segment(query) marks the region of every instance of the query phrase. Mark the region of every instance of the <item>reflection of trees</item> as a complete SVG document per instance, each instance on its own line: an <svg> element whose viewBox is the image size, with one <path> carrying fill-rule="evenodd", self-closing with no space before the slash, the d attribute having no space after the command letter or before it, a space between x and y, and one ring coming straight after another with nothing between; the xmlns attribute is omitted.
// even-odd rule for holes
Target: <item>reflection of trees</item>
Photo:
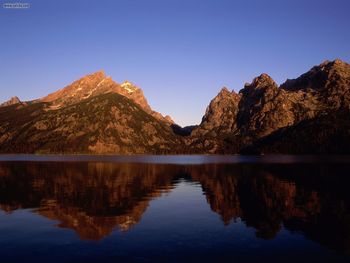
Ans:
<svg viewBox="0 0 350 263"><path fill-rule="evenodd" d="M347 187L350 180L346 176L348 166L339 164L335 165L326 164L308 165L258 165L246 164L224 165L214 164L181 166L177 165L143 164L83 163L0 163L0 208L8 212L20 208L34 208L37 213L60 222L59 226L74 229L82 239L101 239L110 233L115 228L125 231L138 222L146 210L151 199L174 187L174 180L181 177L201 183L210 208L220 215L225 225L240 217L247 226L254 227L259 238L274 238L283 225L290 230L300 232L312 239L333 248L349 251L350 247L350 194Z"/></svg>

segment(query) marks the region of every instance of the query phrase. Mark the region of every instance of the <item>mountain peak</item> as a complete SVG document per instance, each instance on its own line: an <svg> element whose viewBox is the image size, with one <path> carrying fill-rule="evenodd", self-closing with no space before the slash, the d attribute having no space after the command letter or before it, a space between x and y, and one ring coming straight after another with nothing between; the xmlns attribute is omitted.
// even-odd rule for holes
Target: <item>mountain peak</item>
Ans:
<svg viewBox="0 0 350 263"><path fill-rule="evenodd" d="M117 84L112 81L106 85L105 80L108 79L105 74L103 70L102 70L86 75L75 81L69 85L64 88L52 93L41 99L41 101L48 102L52 102L57 105L54 107L60 107L64 105L67 105L75 103L79 101L101 93L105 93L108 91L112 91Z"/></svg>
<svg viewBox="0 0 350 263"><path fill-rule="evenodd" d="M14 103L12 104L19 103L21 102L19 98L16 96L14 96L10 98L9 102Z"/></svg>
<svg viewBox="0 0 350 263"><path fill-rule="evenodd" d="M347 63L342 60L338 58L336 58L336 59L332 61L326 60L322 62L319 66L315 66L318 67L326 66L329 65L327 66L342 65L346 65Z"/></svg>
<svg viewBox="0 0 350 263"><path fill-rule="evenodd" d="M348 70L350 66L350 65L338 58L332 61L327 60L323 61L320 65L316 66L315 66L308 72L314 72L323 71L328 72L333 69L338 70Z"/></svg>
<svg viewBox="0 0 350 263"><path fill-rule="evenodd" d="M241 90L240 93L244 92L248 90L253 90L271 88L277 88L277 84L276 83L268 74L264 73L263 73L259 76L254 78L252 82L253 83L246 83L244 87L245 88Z"/></svg>
<svg viewBox="0 0 350 263"><path fill-rule="evenodd" d="M327 60L323 62L319 65L313 67L307 72L295 79L287 79L281 86L281 88L291 91L312 89L310 90L325 90L333 87L335 82L337 82L339 87L342 86L347 86L350 81L350 65L347 63L339 59L336 59L332 61ZM328 81L333 80L333 84Z"/></svg>
<svg viewBox="0 0 350 263"><path fill-rule="evenodd" d="M350 69L350 64L349 64L345 62L340 59L336 59L329 64L331 64L330 67L331 68L337 71L338 73L343 74L345 73L348 77Z"/></svg>
<svg viewBox="0 0 350 263"><path fill-rule="evenodd" d="M126 97L137 104L146 112L158 119L169 123L169 118L165 118L159 113L153 111L149 105L144 95L142 90L131 82L127 80L120 84L116 83L111 77L105 75L104 71L103 70L90 74L89 74L81 78L62 89L50 94L38 101L50 102L49 108L54 110L83 101L83 100L108 93L116 93Z"/></svg>
<svg viewBox="0 0 350 263"><path fill-rule="evenodd" d="M106 76L104 70L101 70L94 72L86 75L80 78L78 81L86 81L91 82L100 81L105 78L106 78Z"/></svg>
<svg viewBox="0 0 350 263"><path fill-rule="evenodd" d="M334 64L347 64L345 62L338 58L334 60L333 63Z"/></svg>
<svg viewBox="0 0 350 263"><path fill-rule="evenodd" d="M105 78L106 76L104 70L100 70L98 71L97 71L93 73L87 75L86 77L95 78Z"/></svg>
<svg viewBox="0 0 350 263"><path fill-rule="evenodd" d="M0 107L12 105L16 104L21 103L20 99L16 96L13 96L15 97L12 97L7 101L1 104L0 103Z"/></svg>
<svg viewBox="0 0 350 263"><path fill-rule="evenodd" d="M228 88L224 86L219 92L216 97L224 97L230 95L228 94L232 94L231 93Z"/></svg>
<svg viewBox="0 0 350 263"><path fill-rule="evenodd" d="M268 84L275 84L275 81L268 75L269 74L263 73L261 75L253 79L252 85L256 87L266 86Z"/></svg>

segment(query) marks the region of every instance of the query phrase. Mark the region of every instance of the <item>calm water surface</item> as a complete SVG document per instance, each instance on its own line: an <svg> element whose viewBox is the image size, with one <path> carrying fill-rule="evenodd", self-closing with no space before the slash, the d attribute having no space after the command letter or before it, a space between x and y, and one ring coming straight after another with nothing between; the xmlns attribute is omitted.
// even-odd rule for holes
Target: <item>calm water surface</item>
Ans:
<svg viewBox="0 0 350 263"><path fill-rule="evenodd" d="M49 156L9 155L0 157L0 248L1 262L306 262L350 262L350 157L345 157L277 156L261 157L221 156L145 156L129 157L107 156Z"/></svg>

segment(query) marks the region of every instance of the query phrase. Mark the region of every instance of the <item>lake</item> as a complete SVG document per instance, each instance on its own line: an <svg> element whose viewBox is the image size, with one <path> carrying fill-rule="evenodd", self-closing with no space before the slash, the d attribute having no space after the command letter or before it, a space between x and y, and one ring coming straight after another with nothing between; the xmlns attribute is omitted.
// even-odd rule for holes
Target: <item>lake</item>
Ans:
<svg viewBox="0 0 350 263"><path fill-rule="evenodd" d="M0 160L0 246L1 262L247 262L350 262L350 157L330 156L317 157L311 156L95 156L1 155Z"/></svg>

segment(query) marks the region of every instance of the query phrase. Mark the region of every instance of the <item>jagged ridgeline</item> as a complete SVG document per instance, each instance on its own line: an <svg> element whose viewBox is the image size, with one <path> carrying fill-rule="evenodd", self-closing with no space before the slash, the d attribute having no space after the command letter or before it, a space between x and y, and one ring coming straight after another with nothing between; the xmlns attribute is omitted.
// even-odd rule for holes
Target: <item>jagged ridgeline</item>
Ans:
<svg viewBox="0 0 350 263"><path fill-rule="evenodd" d="M301 154L324 153L350 153L350 65L340 60L323 62L295 80L288 80L279 87L269 75L263 74L256 78L237 93L224 87L210 103L200 125L182 128L174 123L169 116L164 116L152 110L140 88L127 81L121 84L115 82L101 71L84 77L64 88L45 97L32 101L21 102L17 96L0 105L0 153L97 153L130 154L213 153L225 154L236 153L258 154L265 153L297 153Z"/></svg>

